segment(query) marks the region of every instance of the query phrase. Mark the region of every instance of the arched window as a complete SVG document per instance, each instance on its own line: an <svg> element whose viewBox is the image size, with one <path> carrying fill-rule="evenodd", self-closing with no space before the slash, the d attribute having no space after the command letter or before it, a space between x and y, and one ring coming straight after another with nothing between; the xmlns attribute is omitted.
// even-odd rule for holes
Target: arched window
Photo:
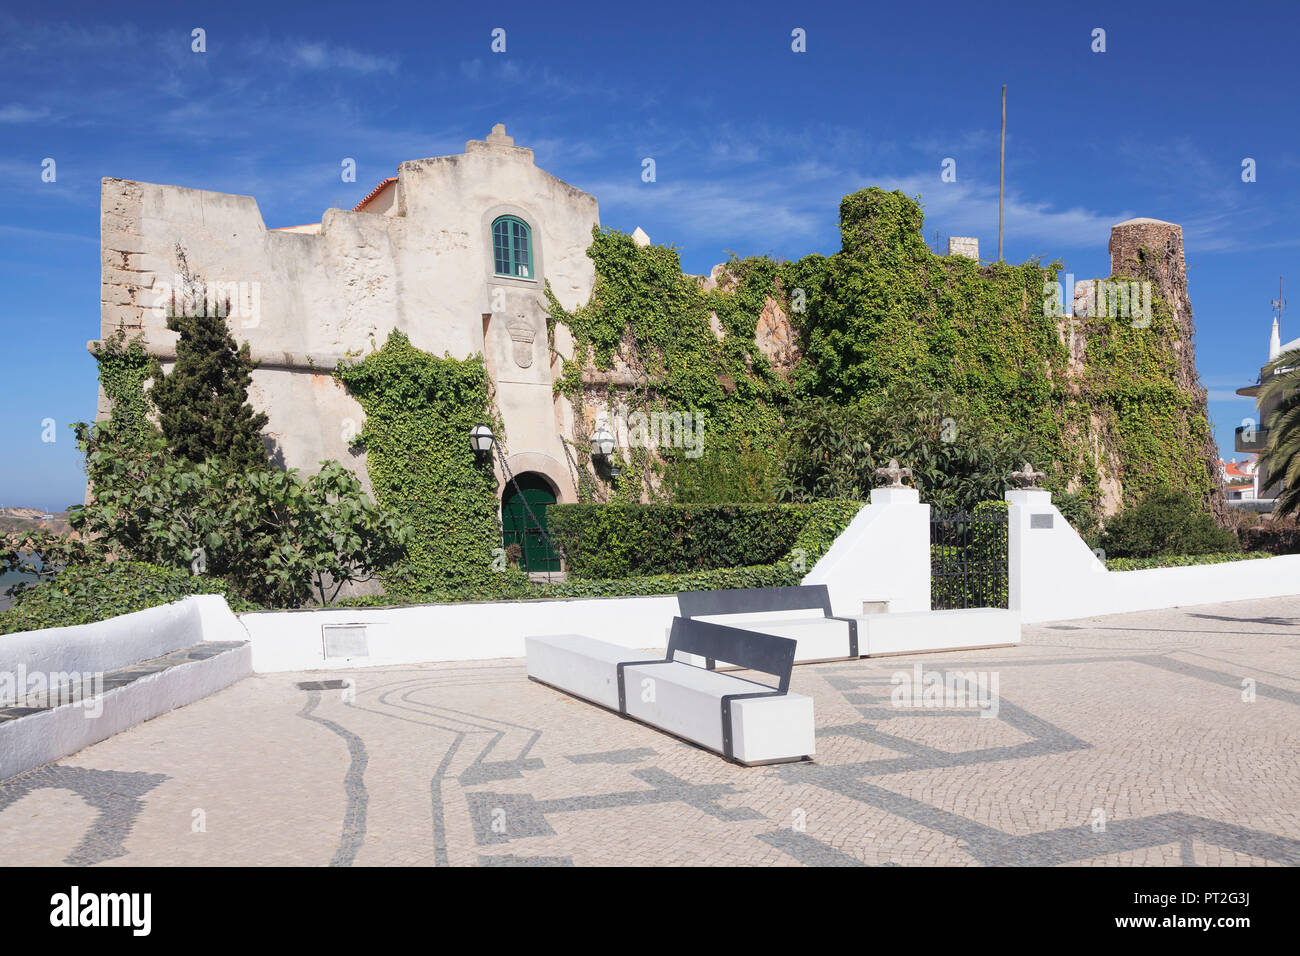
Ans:
<svg viewBox="0 0 1300 956"><path fill-rule="evenodd" d="M529 226L522 220L514 216L501 216L494 221L492 227L495 274L527 279L535 279L533 267L531 233Z"/></svg>

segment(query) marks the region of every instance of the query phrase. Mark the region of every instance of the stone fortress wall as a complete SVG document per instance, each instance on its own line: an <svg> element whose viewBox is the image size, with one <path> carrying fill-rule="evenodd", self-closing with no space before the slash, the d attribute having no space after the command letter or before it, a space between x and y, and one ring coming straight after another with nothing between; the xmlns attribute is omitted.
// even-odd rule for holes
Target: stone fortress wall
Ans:
<svg viewBox="0 0 1300 956"><path fill-rule="evenodd" d="M595 270L585 251L599 222L597 200L535 167L531 149L519 148L499 125L486 140L467 142L466 153L402 163L394 182L361 211L328 210L319 225L268 231L253 197L115 179L102 181L102 336L143 334L149 350L169 369L177 336L164 327L170 287L176 284L178 243L196 277L249 292L228 320L233 335L262 364L253 374L250 403L270 416L265 435L276 463L312 472L327 458L349 463L369 488L364 459L347 442L364 421L362 409L330 375L339 358L380 347L394 328L405 333L415 346L436 355L484 355L505 427L512 471L539 471L551 481L561 500L575 500L573 480L560 435L573 435L573 409L551 389L560 364L549 353L546 330L545 282L566 308L576 308L590 298ZM520 217L532 227L534 278L494 276L490 224L506 213ZM556 351L572 355L567 331L557 328ZM101 390L99 418L109 411Z"/></svg>
<svg viewBox="0 0 1300 956"><path fill-rule="evenodd" d="M365 419L363 411L331 374L340 358L377 349L395 328L426 352L463 358L482 352L503 421L510 468L545 475L560 501L576 501L576 477L563 441L581 440L598 426L611 427L621 447L627 446L626 426L611 419L612 402L634 379L629 368L586 369L581 409L553 391L564 358L572 357L572 341L564 325L556 325L553 355L547 343L545 282L567 310L587 303L596 277L587 250L599 218L596 198L535 167L532 149L517 147L499 124L485 140L468 142L463 154L405 162L353 210L329 209L319 223L268 230L253 197L115 179L102 181L102 337L140 334L168 370L177 335L164 328L169 290L177 281L180 247L191 271L206 281L250 292L228 321L236 341L247 342L260 367L253 373L250 404L270 417L265 437L274 462L311 472L331 458L351 465L369 491L365 457L348 443ZM1177 382L1203 413L1206 399L1194 366L1193 327L1179 225L1139 218L1112 227L1112 274L1152 279L1175 310ZM530 279L495 275L490 225L501 215L515 215L531 226L534 274ZM798 340L780 303L769 296L758 320L755 342L776 368L787 370L798 360ZM1121 490L1111 449L1096 448L1105 511L1117 508ZM1063 314L1058 331L1072 349L1071 377L1083 370L1085 340L1082 327ZM952 236L948 253L980 259L977 239ZM1081 280L1074 288L1073 315L1087 316L1091 280ZM705 290L726 281L723 265L701 280ZM1217 456L1211 439L1201 451L1213 467ZM651 240L638 227L632 238L643 246ZM109 412L101 390L99 418Z"/></svg>

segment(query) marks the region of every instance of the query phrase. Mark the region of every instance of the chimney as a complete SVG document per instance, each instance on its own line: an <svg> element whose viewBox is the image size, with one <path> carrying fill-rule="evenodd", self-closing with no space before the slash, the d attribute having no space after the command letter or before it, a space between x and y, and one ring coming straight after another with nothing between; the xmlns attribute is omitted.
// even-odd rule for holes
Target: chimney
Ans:
<svg viewBox="0 0 1300 956"><path fill-rule="evenodd" d="M978 237L959 237L953 236L948 238L948 256L958 255L979 261Z"/></svg>

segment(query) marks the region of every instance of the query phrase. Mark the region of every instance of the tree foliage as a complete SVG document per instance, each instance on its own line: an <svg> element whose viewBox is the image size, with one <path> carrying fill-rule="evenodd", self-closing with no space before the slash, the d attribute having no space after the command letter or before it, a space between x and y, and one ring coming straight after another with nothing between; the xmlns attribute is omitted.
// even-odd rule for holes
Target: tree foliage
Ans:
<svg viewBox="0 0 1300 956"><path fill-rule="evenodd" d="M1137 502L1124 508L1108 521L1098 541L1108 558L1146 558L1169 555L1193 555L1240 551L1240 546L1235 533L1218 526L1203 502L1196 499L1185 491L1171 488L1158 488L1145 495Z"/></svg>
<svg viewBox="0 0 1300 956"><path fill-rule="evenodd" d="M1266 467L1274 480L1281 481L1283 486L1276 503L1274 514L1279 517L1300 513L1300 350L1291 350L1280 355L1265 369L1259 397L1260 404L1276 404L1275 410L1264 424L1268 431L1267 443L1259 459L1260 465Z"/></svg>
<svg viewBox="0 0 1300 956"><path fill-rule="evenodd" d="M266 466L242 471L212 457L198 465L168 453L159 435L143 451L123 446L111 424L94 428L82 425L78 435L89 467L98 476L89 504L70 510L71 527L120 558L222 578L248 599L271 607L296 607L308 602L331 603L346 583L367 581L399 557L410 535L409 525L399 517L385 514L364 494L356 477L336 462L323 462L319 473L302 478L296 470L282 471Z"/></svg>
<svg viewBox="0 0 1300 956"><path fill-rule="evenodd" d="M1044 450L1029 437L1011 435L984 424L961 398L951 393L927 393L909 382L889 387L875 399L849 404L814 399L805 401L793 417L782 498L793 501L839 498L865 499L880 482L874 471L894 459L912 470L912 481L924 500L940 508L972 509L980 502L1001 499L1007 484L1006 475L1026 460L1040 460Z"/></svg>
<svg viewBox="0 0 1300 956"><path fill-rule="evenodd" d="M215 457L235 468L257 468L267 464L268 458L260 433L269 420L265 414L254 412L246 397L254 367L247 343L237 346L228 329L222 309L206 307L206 301L194 310L171 311L166 328L179 333L176 361L170 373L164 375L160 363L154 362L152 372L154 382L149 392L169 452L196 464ZM223 311L229 313L229 302Z"/></svg>

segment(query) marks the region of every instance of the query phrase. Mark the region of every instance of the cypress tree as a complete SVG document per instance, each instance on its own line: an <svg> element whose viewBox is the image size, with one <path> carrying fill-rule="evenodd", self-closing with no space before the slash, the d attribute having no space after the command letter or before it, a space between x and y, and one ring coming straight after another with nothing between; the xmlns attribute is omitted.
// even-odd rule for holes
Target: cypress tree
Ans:
<svg viewBox="0 0 1300 956"><path fill-rule="evenodd" d="M266 414L256 413L247 402L247 390L255 364L251 360L247 343L237 347L219 307L209 309L206 299L200 299L193 315L178 313L174 300L166 328L179 333L176 362L170 374L164 376L160 366L155 363L153 384L150 393L169 452L196 463L212 456L240 470L268 466L268 457L259 432L268 422ZM230 312L230 303L225 303L225 314Z"/></svg>

